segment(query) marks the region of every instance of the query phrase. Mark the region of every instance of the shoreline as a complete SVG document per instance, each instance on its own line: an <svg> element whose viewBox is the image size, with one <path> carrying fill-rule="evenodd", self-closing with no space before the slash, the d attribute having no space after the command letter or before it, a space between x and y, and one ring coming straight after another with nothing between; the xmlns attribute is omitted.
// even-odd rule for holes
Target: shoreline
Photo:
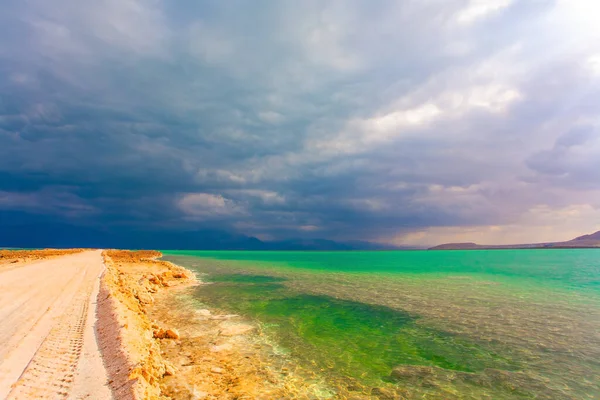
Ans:
<svg viewBox="0 0 600 400"><path fill-rule="evenodd" d="M159 383L162 377L176 373L174 367L161 356L160 343L158 337L161 330L168 332L175 338L179 337L175 330L160 328L150 320L147 310L148 306L154 303L153 295L165 289L183 285L191 286L197 284L197 280L191 271L167 262L156 260L162 255L158 252L152 251L133 252L121 250L105 250L103 253L106 269L101 279L100 285L96 333L113 392L117 399L164 399Z"/></svg>
<svg viewBox="0 0 600 400"><path fill-rule="evenodd" d="M205 284L197 279L193 272L173 263L158 259L160 252L106 251L107 269L102 280L100 298L99 337L104 358L114 360L114 365L106 365L117 399L269 399L318 398L322 399L347 398L334 396L335 391L318 372L303 369L287 352L281 350L264 331L258 322L198 302L193 295L194 288ZM372 399L355 394L352 399Z"/></svg>

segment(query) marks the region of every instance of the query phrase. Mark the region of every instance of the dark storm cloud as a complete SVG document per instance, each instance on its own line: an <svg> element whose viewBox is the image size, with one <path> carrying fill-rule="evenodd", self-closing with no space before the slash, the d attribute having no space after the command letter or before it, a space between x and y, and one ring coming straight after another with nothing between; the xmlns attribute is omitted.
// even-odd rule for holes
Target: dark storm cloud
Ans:
<svg viewBox="0 0 600 400"><path fill-rule="evenodd" d="M180 229L209 226L269 237L301 236L388 240L396 235L429 228L496 225L516 222L535 206L561 207L583 203L599 207L596 181L600 183L598 138L599 48L590 47L598 33L592 24L563 1L350 1L169 2L143 0L57 1L6 1L0 21L0 209L12 213L11 223L26 215L67 219L77 223ZM585 128L587 135L571 134Z"/></svg>

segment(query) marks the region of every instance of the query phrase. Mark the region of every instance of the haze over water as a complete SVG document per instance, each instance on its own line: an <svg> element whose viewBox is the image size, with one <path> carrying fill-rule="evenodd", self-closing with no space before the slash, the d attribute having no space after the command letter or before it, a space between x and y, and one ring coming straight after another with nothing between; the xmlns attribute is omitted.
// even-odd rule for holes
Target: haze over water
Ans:
<svg viewBox="0 0 600 400"><path fill-rule="evenodd" d="M409 398L421 398L424 394L437 398L518 398L579 399L600 397L600 259L600 252L593 250L505 250L498 251L300 252L215 252L165 251L165 258L198 272L202 280L214 283L196 288L193 296L203 304L237 313L260 323L263 332L301 365L325 378L331 387L324 397L355 391L366 393L375 388L384 388Z"/></svg>

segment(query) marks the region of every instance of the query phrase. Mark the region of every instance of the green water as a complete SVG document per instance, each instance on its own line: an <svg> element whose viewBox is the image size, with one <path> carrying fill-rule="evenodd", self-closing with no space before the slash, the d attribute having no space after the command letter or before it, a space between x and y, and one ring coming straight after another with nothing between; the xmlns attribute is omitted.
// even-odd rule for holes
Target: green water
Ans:
<svg viewBox="0 0 600 400"><path fill-rule="evenodd" d="M388 387L409 398L600 398L600 279L600 250L508 250L499 251L304 252L204 252L163 251L165 258L199 272L203 280L213 283L196 288L193 296L206 305L240 314L261 324L265 333L301 365L318 372L331 382L334 390L359 383L365 387Z"/></svg>

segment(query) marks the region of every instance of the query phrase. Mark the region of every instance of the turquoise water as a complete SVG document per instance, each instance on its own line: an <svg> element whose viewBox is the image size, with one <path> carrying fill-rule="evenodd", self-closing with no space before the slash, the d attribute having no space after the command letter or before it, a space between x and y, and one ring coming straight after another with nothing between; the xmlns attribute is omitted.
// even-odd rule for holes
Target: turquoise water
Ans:
<svg viewBox="0 0 600 400"><path fill-rule="evenodd" d="M369 392L370 388L386 388L405 398L600 398L600 285L600 250L570 250L432 251L362 252L250 252L164 251L165 258L198 272L202 280L213 283L198 287L192 295L206 305L240 314L261 324L264 332L302 366L319 374L329 381L340 398L351 389Z"/></svg>
<svg viewBox="0 0 600 400"><path fill-rule="evenodd" d="M490 277L533 278L542 283L553 283L567 287L600 290L600 250L587 249L535 250L422 251L343 252L262 252L240 251L166 251L164 255L184 255L222 260L247 261L262 265L270 265L330 272L403 274L410 273L435 274L484 274Z"/></svg>

